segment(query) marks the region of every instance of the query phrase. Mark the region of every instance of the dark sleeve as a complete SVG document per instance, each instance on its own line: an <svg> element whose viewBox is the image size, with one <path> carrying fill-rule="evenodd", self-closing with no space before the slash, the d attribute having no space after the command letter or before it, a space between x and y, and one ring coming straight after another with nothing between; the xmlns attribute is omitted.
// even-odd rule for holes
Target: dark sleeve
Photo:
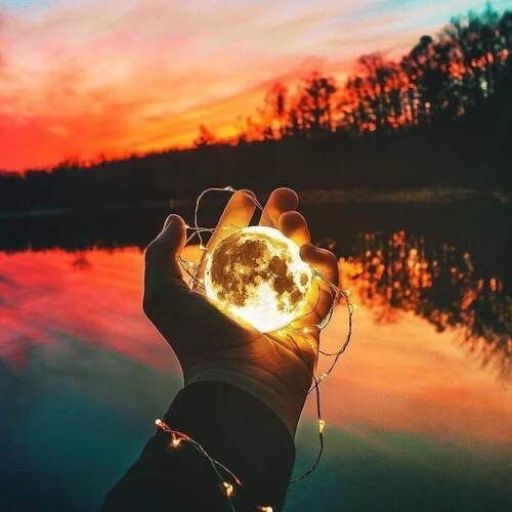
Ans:
<svg viewBox="0 0 512 512"><path fill-rule="evenodd" d="M255 512L258 506L272 506L274 511L280 510L284 499L295 457L294 444L290 434L284 425L270 409L247 393L233 386L217 382L199 382L186 387L177 395L164 419L171 428L185 433L202 445L208 453L236 474L243 484L243 488L237 491L232 503L236 512L248 511ZM169 435L159 430L147 443L139 459L107 495L101 512L158 511L178 512L205 511L211 512L232 510L208 461L184 442L176 449L169 448Z"/></svg>

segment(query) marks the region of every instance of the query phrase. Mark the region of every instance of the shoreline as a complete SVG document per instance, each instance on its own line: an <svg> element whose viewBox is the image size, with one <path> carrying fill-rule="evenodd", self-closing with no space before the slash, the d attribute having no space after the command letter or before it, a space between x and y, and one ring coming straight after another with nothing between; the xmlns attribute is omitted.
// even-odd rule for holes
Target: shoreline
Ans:
<svg viewBox="0 0 512 512"><path fill-rule="evenodd" d="M406 205L429 206L485 200L494 202L500 205L507 205L512 204L512 191L504 191L494 190L482 191L465 188L434 187L384 191L374 191L367 189L343 190L336 189L332 190L307 190L298 192L301 204L306 205L366 204L370 205L383 204L401 204ZM151 209L186 208L194 205L194 200L186 198L170 198L168 202L139 204L134 206L115 206L95 209L96 213L100 212L104 213ZM56 208L54 209L41 209L0 212L0 220L4 220L24 218L69 215L87 213L87 209Z"/></svg>

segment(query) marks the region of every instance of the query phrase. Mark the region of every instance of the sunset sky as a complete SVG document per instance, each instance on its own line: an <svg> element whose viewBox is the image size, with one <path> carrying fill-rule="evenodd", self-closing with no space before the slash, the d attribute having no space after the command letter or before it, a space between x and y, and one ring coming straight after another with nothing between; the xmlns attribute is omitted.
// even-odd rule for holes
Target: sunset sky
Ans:
<svg viewBox="0 0 512 512"><path fill-rule="evenodd" d="M361 54L378 50L390 55L399 55L425 33L435 33L453 15L483 9L484 1L394 0L319 0L314 2L303 0L261 1L105 0L0 0L0 169L18 171L31 167L48 167L67 159L91 160L190 144L197 135L198 124L204 123L222 137L233 135L237 130L237 120L252 113L262 101L265 90L276 80L292 82L314 70L335 74L340 79L353 68L355 58ZM512 5L512 0L493 3L500 10Z"/></svg>

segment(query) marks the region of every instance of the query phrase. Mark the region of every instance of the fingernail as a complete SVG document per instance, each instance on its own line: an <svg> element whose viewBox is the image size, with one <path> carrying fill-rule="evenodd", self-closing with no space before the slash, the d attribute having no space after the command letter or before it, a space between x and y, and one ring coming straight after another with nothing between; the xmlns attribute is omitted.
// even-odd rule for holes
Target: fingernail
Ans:
<svg viewBox="0 0 512 512"><path fill-rule="evenodd" d="M300 253L301 257L307 256L308 254L314 251L316 247L312 244L308 242L307 242L301 246L300 249Z"/></svg>
<svg viewBox="0 0 512 512"><path fill-rule="evenodd" d="M174 221L174 218L173 213L166 218L163 229L165 229L172 225Z"/></svg>

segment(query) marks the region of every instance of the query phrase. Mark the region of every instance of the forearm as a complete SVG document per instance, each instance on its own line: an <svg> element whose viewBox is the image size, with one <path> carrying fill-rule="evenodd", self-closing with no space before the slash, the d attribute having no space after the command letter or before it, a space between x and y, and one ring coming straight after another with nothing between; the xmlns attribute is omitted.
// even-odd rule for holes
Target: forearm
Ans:
<svg viewBox="0 0 512 512"><path fill-rule="evenodd" d="M262 403L247 393L233 386L216 382L200 382L188 386L178 394L165 417L166 423L173 429L185 433L202 445L210 456L218 460L238 476L244 486L237 492L233 502L237 511L256 511L258 506L272 506L274 510L279 510L284 499L294 461L294 447L292 438L283 423ZM205 510L212 511L229 510L225 495L219 487L219 483L208 461L184 442L177 449L170 449L168 433L158 432L147 444L140 458L127 474L112 490L106 500L103 511L108 512L146 509L148 505L152 507L161 506L173 511Z"/></svg>

